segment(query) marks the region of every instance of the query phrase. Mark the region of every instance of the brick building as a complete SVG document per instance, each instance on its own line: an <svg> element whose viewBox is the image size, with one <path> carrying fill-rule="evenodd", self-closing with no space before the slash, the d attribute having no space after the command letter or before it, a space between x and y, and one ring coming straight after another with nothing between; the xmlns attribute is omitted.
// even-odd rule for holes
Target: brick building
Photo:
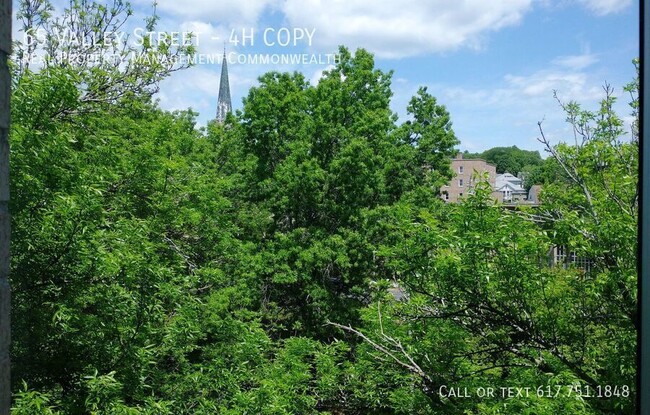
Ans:
<svg viewBox="0 0 650 415"><path fill-rule="evenodd" d="M494 190L496 181L496 167L482 159L464 159L461 152L451 162L451 167L452 171L455 175L451 181L440 189L442 199L446 201L454 203L459 201L462 197L472 192L477 177L482 177L486 172L489 184ZM503 201L503 193L495 191L491 193L496 200Z"/></svg>

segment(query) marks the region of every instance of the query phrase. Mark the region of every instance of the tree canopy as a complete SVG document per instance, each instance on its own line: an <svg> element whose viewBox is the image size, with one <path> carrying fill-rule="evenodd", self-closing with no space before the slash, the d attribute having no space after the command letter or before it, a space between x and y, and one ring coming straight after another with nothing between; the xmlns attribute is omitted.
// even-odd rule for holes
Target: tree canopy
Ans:
<svg viewBox="0 0 650 415"><path fill-rule="evenodd" d="M516 175L528 166L538 166L543 164L543 160L538 151L523 150L515 146L510 147L495 147L487 150L481 153L474 153L464 152L464 158L481 158L490 163L495 165L497 173L510 173Z"/></svg>
<svg viewBox="0 0 650 415"><path fill-rule="evenodd" d="M573 127L591 132L580 145L546 143L558 175L545 188L542 206L531 222L530 212L505 210L490 199L490 188L483 182L461 204L445 204L438 190L452 175L449 166L458 144L448 111L423 86L407 105L408 119L400 122L390 108L392 74L376 69L373 55L362 49L353 52L341 47L339 63L312 86L301 73L266 73L244 99L240 112L198 129L194 111L163 112L151 98L154 86L171 68L150 68L137 74L54 64L36 70L13 67L12 128L12 245L14 414L363 414L558 414L625 414L634 412L635 345L635 248L637 136L625 140L622 121L611 109L615 98L607 89L601 107L592 113L572 102L563 106ZM540 154L516 149L489 153L504 155L503 163L539 166ZM558 246L588 261L589 267L549 261L549 250ZM509 397L510 388L530 388L527 396ZM69 13L100 10L83 2ZM110 83L103 93L89 78ZM495 395L479 397L480 388L493 388ZM470 400L448 392L467 389ZM45 3L24 3L35 11Z"/></svg>

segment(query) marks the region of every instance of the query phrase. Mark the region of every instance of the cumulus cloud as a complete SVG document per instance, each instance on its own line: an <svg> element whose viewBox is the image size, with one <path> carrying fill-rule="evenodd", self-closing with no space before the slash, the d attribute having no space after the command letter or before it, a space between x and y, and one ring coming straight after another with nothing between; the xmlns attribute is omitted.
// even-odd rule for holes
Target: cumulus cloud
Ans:
<svg viewBox="0 0 650 415"><path fill-rule="evenodd" d="M283 15L288 25L298 28L316 29L313 47L322 51L334 51L340 43L354 48L364 47L384 58L396 58L421 55L433 52L442 52L464 47L478 48L483 44L488 33L519 23L526 12L532 8L533 0L503 0L496 2L481 0L466 0L462 1L434 0L424 2L417 0L407 0L400 2L389 0L368 1L364 0L269 0L233 1L189 0L181 3L175 0L158 0L157 9L167 17L183 21L201 21L214 26L256 26L271 11L278 12L278 16ZM141 6L149 6L149 0L134 0Z"/></svg>
<svg viewBox="0 0 650 415"><path fill-rule="evenodd" d="M165 17L181 21L200 21L215 26L231 27L247 25L258 27L262 20L275 12L284 18L287 25L298 28L316 29L312 47L317 50L331 52L341 44L366 48L383 58L399 58L453 50L464 47L479 48L483 45L488 34L519 23L525 13L532 8L534 0L501 0L497 2L481 0L465 0L461 1L433 0L424 2L417 0L406 0L399 2L391 0L269 0L233 1L189 0L181 3L175 0L158 0L157 8ZM150 0L134 0L141 6L147 6Z"/></svg>
<svg viewBox="0 0 650 415"><path fill-rule="evenodd" d="M157 7L160 12L186 19L206 19L214 22L218 24L224 23L255 24L267 7L271 6L277 2L274 0L219 1L207 0L192 0L180 2L176 0L157 0ZM151 0L136 0L135 2L145 6L150 4Z"/></svg>
<svg viewBox="0 0 650 415"><path fill-rule="evenodd" d="M195 20L182 22L179 26L179 30L183 32L192 32L195 37L195 44L199 53L213 54L215 53L219 54L223 52L223 49L227 42L229 34L228 29L223 26L214 26L213 24ZM230 50L235 49L228 43L228 49Z"/></svg>
<svg viewBox="0 0 650 415"><path fill-rule="evenodd" d="M317 0L286 0L282 6L282 10L290 23L296 27L308 27L316 29L315 40L317 46L331 50L341 43L354 47L364 47L384 58L395 58L419 55L432 52L443 52L467 46L479 47L485 34L520 22L524 13L531 8L532 0L506 0L495 2L480 0L455 1L437 0L424 2L416 0L397 2L390 0L380 0L372 2L360 0L333 0L328 2Z"/></svg>

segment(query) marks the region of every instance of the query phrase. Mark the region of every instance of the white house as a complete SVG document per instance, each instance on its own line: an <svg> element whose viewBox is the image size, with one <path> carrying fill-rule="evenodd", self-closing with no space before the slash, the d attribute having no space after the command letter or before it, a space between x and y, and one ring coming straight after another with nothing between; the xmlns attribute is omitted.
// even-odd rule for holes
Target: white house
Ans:
<svg viewBox="0 0 650 415"><path fill-rule="evenodd" d="M501 192L503 195L503 201L506 202L523 201L527 200L527 193L523 185L523 180L507 172L506 173L500 174L496 176L495 185L494 187L497 192Z"/></svg>

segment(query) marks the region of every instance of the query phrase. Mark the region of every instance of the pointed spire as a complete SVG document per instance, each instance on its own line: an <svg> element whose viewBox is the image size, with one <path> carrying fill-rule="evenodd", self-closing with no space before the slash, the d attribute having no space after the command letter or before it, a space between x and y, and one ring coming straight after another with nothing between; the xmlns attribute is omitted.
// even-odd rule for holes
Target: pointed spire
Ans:
<svg viewBox="0 0 650 415"><path fill-rule="evenodd" d="M223 123L225 121L227 114L231 112L232 108L229 83L227 63L225 44L224 45L224 49L219 90L217 107L216 118L219 123Z"/></svg>

